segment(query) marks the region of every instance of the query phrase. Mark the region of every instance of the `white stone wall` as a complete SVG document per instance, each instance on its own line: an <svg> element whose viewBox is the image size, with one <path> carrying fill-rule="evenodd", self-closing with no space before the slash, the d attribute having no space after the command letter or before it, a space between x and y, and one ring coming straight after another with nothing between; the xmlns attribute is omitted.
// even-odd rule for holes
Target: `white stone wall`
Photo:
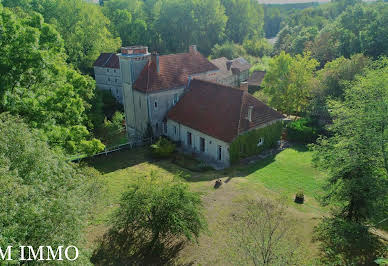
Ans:
<svg viewBox="0 0 388 266"><path fill-rule="evenodd" d="M184 149L188 151L193 152L199 155L202 159L215 162L222 164L226 167L230 167L229 150L229 144L215 138L176 122L172 120L167 120L167 136L175 141L180 141ZM201 136L205 141L205 151L201 153L200 146L200 140ZM192 135L192 145L189 145L187 139L187 134L189 131ZM219 145L221 148L221 160L219 160L218 155L218 151Z"/></svg>
<svg viewBox="0 0 388 266"><path fill-rule="evenodd" d="M184 92L185 87L180 87L175 89L163 90L148 94L147 98L150 118L151 125L153 129L156 136L159 136L166 133L163 132L163 121L166 116L168 111L177 103L182 96Z"/></svg>
<svg viewBox="0 0 388 266"><path fill-rule="evenodd" d="M122 82L120 69L111 68L95 67L94 68L95 78L96 82L96 86L98 89L105 90L110 90L113 96L121 103L123 103L123 101Z"/></svg>

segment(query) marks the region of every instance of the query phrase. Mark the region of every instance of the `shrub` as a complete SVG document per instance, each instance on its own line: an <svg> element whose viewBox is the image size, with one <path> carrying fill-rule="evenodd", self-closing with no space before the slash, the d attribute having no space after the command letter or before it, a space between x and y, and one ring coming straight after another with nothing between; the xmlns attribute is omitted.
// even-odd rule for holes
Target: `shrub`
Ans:
<svg viewBox="0 0 388 266"><path fill-rule="evenodd" d="M303 204L304 202L304 192L302 191L300 191L296 193L295 200L296 203Z"/></svg>
<svg viewBox="0 0 388 266"><path fill-rule="evenodd" d="M151 145L152 155L158 158L166 158L170 157L175 150L176 146L176 145L166 138L160 137L158 141L154 144Z"/></svg>
<svg viewBox="0 0 388 266"><path fill-rule="evenodd" d="M303 118L302 118L288 124L287 127L287 140L292 141L304 143L310 143L315 142L316 138L317 139L318 135L316 127L312 126L310 120Z"/></svg>
<svg viewBox="0 0 388 266"><path fill-rule="evenodd" d="M247 53L250 55L258 57L268 56L271 55L273 48L271 44L265 39L258 39L254 40L245 40L243 44L243 46Z"/></svg>

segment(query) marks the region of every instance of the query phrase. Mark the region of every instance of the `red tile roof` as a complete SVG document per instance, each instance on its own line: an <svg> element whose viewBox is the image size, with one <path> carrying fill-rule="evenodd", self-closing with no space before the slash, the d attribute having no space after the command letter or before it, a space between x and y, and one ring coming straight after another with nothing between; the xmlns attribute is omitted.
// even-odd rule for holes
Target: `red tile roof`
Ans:
<svg viewBox="0 0 388 266"><path fill-rule="evenodd" d="M120 68L119 61L119 57L114 53L101 53L100 55L95 62L93 66L108 68L113 68L118 69Z"/></svg>
<svg viewBox="0 0 388 266"><path fill-rule="evenodd" d="M250 86L261 86L261 84L263 80L266 73L266 71L254 71L250 76L248 80L249 87Z"/></svg>
<svg viewBox="0 0 388 266"><path fill-rule="evenodd" d="M156 67L151 61L147 64L140 74L134 85L134 88L141 91L156 91L156 90L173 88L183 86L187 83L188 77L195 74L204 73L210 71L217 71L219 69L198 52L194 53L185 53L165 55L159 57L159 73L157 72Z"/></svg>
<svg viewBox="0 0 388 266"><path fill-rule="evenodd" d="M196 79L191 81L189 90L173 108L167 113L167 118L175 121L196 130L220 140L230 143L240 134L249 130L265 124L269 122L283 118L281 114L266 105L245 91L215 83ZM252 122L247 121L248 106L253 106L252 117Z"/></svg>

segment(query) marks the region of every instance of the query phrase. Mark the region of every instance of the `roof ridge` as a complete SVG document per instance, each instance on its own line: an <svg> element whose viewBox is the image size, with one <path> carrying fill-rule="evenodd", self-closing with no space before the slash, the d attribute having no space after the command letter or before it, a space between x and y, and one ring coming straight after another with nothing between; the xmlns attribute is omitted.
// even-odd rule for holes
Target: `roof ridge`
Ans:
<svg viewBox="0 0 388 266"><path fill-rule="evenodd" d="M219 86L222 87L235 90L243 92L244 91L239 88L233 86L222 84L212 80L206 80L202 79L199 77L193 77L193 80L202 81L200 82L214 84Z"/></svg>

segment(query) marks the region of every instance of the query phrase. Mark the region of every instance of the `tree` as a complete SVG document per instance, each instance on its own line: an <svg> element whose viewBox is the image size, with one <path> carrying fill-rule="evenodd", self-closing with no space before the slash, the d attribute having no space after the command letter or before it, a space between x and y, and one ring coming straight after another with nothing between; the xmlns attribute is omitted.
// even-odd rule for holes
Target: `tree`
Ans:
<svg viewBox="0 0 388 266"><path fill-rule="evenodd" d="M330 122L330 116L328 111L327 100L331 98L339 100L343 100L345 91L349 83L353 81L357 75L363 74L365 69L371 62L369 58L361 54L357 54L348 59L341 57L327 63L323 69L317 71L317 81L314 85L312 93L312 97L309 115L316 120L322 120L320 121Z"/></svg>
<svg viewBox="0 0 388 266"><path fill-rule="evenodd" d="M278 110L288 114L299 114L305 112L309 102L309 98L311 94L311 87L314 76L315 70L318 64L316 60L311 58L308 53L303 56L299 55L293 57L283 52L274 58L270 63L269 70L268 70L263 82L264 91L270 98L269 104Z"/></svg>
<svg viewBox="0 0 388 266"><path fill-rule="evenodd" d="M314 159L317 165L328 172L328 179L325 188L326 193L322 199L322 204L332 206L332 217L323 221L317 231L317 239L322 240L321 249L324 257L332 263L346 263L346 261L372 263L370 255L379 253L380 243L369 233L368 228L375 225L388 215L388 202L386 197L388 189L388 89L388 60L384 58L368 68L365 75L357 77L355 82L345 90L344 102L332 101L329 105L333 119L333 124L328 128L331 138L322 138L313 147L315 151ZM346 251L339 247L345 246L338 241L346 241ZM355 241L353 236L360 234L359 241ZM349 254L357 254L352 259ZM338 227L335 229L329 229L334 225ZM365 242L360 239L369 239Z"/></svg>
<svg viewBox="0 0 388 266"><path fill-rule="evenodd" d="M244 213L235 217L235 222L230 234L232 237L229 244L228 255L235 265L301 265L301 247L300 242L293 234L294 228L293 223L286 216L286 208L283 204L262 199L250 200L244 204Z"/></svg>
<svg viewBox="0 0 388 266"><path fill-rule="evenodd" d="M243 46L229 42L227 42L221 45L217 44L212 48L211 53L211 58L216 59L214 58L226 57L226 58L231 60L241 56L245 56L246 52Z"/></svg>
<svg viewBox="0 0 388 266"><path fill-rule="evenodd" d="M263 29L264 21L264 12L262 7L257 1L251 0L222 0L221 2L225 9L226 14L228 18L226 29L226 33L229 41L241 44L245 39L249 38L260 37L258 38L264 37Z"/></svg>
<svg viewBox="0 0 388 266"><path fill-rule="evenodd" d="M109 21L102 13L100 6L81 0L47 0L43 1L39 0L7 0L3 2L4 6L14 7L18 6L28 13L32 11L39 12L44 18L46 22L55 25L56 29L61 35L64 41L68 62L72 64L84 73L92 73L92 65L101 52L114 52L120 47L121 43L120 38L114 38L108 29Z"/></svg>
<svg viewBox="0 0 388 266"><path fill-rule="evenodd" d="M121 0L110 0L104 5L103 12L111 21L110 26L111 31L120 37L122 41L123 46L138 45L138 44L147 45L149 41L150 34L148 25L146 20L148 19L144 10L145 9L145 5L143 1Z"/></svg>
<svg viewBox="0 0 388 266"><path fill-rule="evenodd" d="M80 249L80 257L77 261L81 264L87 263L88 259L85 255L81 242L86 219L92 204L98 194L100 185L95 178L97 173L90 170L83 169L71 163L66 162L65 158L60 154L51 150L39 132L28 127L20 118L12 116L3 112L0 116L0 230L0 246L5 247L9 245L16 246L28 244L36 248L47 245L52 247L74 245ZM12 256L15 261L20 259L19 249L13 249Z"/></svg>
<svg viewBox="0 0 388 266"><path fill-rule="evenodd" d="M270 53L271 55L273 49L271 44L265 39L252 39L250 40L246 40L243 42L243 46L247 53L250 55L258 57L270 56Z"/></svg>
<svg viewBox="0 0 388 266"><path fill-rule="evenodd" d="M178 52L187 51L190 44L197 43L198 49L208 55L212 47L223 39L224 35L227 18L224 13L224 9L219 0L193 0L187 1L169 0L167 1L158 1L154 7L154 17L153 28L156 36L160 36L159 50L173 52Z"/></svg>
<svg viewBox="0 0 388 266"><path fill-rule="evenodd" d="M90 104L94 94L95 84L91 77L82 75L66 63L63 42L58 33L51 25L44 23L42 16L36 13L29 15L19 10L15 13L8 9L0 6L0 26L4 29L0 43L0 54L1 58L0 71L0 111L6 111L22 116L26 122L33 128L39 129L52 147L56 147L71 153L83 152L79 145L81 141L92 141L96 144L99 140L94 140L88 129L89 123L87 112L90 108ZM100 145L99 149L104 148Z"/></svg>
<svg viewBox="0 0 388 266"><path fill-rule="evenodd" d="M110 222L112 226L109 232L105 235L104 239L99 248L94 254L93 261L103 263L107 261L111 263L122 264L122 262L138 264L146 264L145 260L151 257L160 260L162 264L167 263L161 258L165 255L163 251L174 246L183 238L190 240L197 239L202 231L206 229L207 225L204 217L202 203L199 194L190 191L188 185L179 180L181 178L177 176L172 180L161 180L154 171L149 177L145 177L130 185L127 190L122 196L119 207L112 218ZM118 247L113 251L112 246Z"/></svg>

